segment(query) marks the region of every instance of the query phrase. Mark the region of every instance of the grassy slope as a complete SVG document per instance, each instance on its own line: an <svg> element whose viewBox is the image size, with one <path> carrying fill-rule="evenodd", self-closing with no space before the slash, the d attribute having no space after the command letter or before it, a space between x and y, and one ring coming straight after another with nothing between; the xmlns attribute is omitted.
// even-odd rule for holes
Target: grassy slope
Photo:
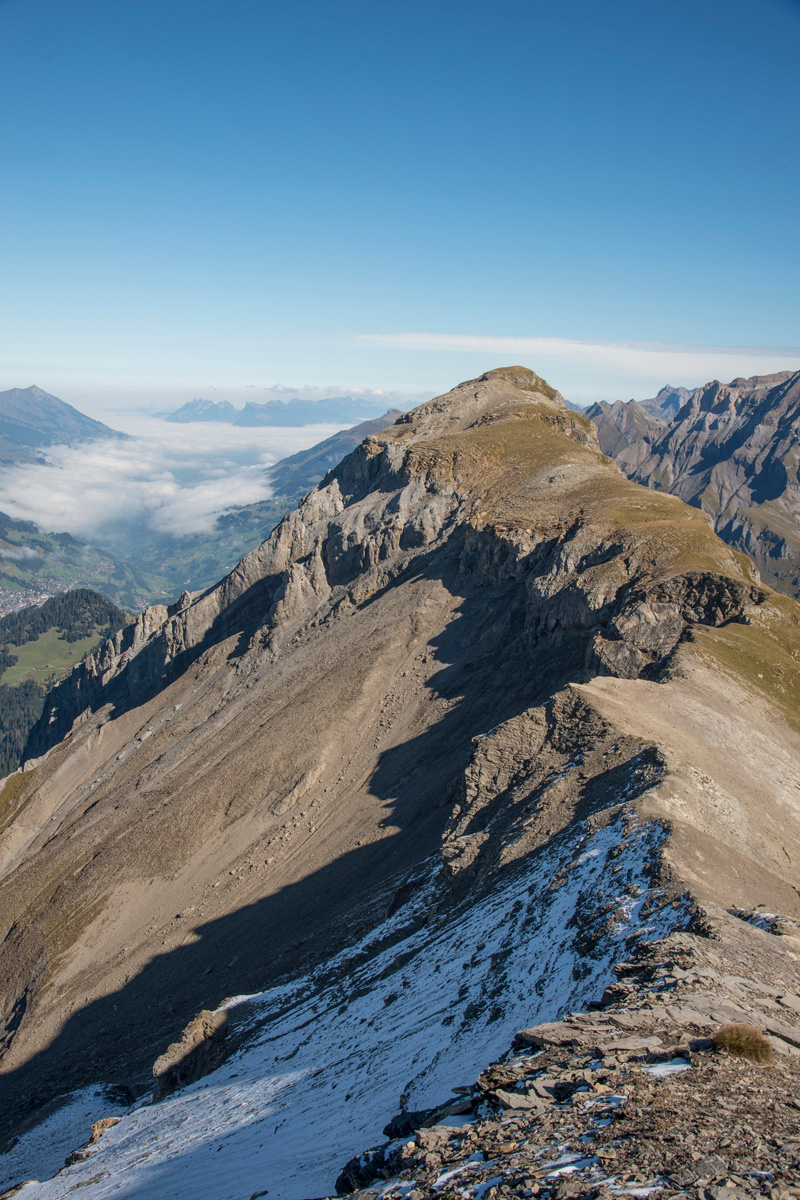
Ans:
<svg viewBox="0 0 800 1200"><path fill-rule="evenodd" d="M506 420L491 422L454 437L440 438L431 446L415 446L412 450L416 470L444 457L451 458L453 476L484 490L484 518L547 532L576 519L605 528L610 542L626 532L636 535L640 559L650 562L659 575L692 570L709 570L755 582L747 558L732 551L716 536L706 515L669 495L633 484L600 451L564 436L566 424L591 436L591 423L574 413L554 415L550 406L526 405L506 412ZM559 481L558 469L582 464L573 481L567 470Z"/></svg>
<svg viewBox="0 0 800 1200"><path fill-rule="evenodd" d="M771 706L777 717L782 717L790 727L800 732L800 604L791 598L771 591L750 625L732 624L716 629L699 629L695 632L697 651L718 669L732 676Z"/></svg>
<svg viewBox="0 0 800 1200"><path fill-rule="evenodd" d="M719 540L705 514L670 495L631 483L621 472L590 469L610 465L608 457L565 438L545 408L527 406L508 414L512 419L484 425L458 437L437 439L435 446L413 450L415 457L439 457L443 450L453 465L453 472L471 483L493 477L485 496L484 517L551 533L546 486L559 467L583 463L592 474L589 487L586 475L579 476L574 486L562 485L560 508L576 518L606 526L610 543L624 534L636 536L638 558L651 564L654 575L662 577L688 571L710 571L757 584L758 578L748 557ZM731 624L715 629L696 627L694 651L765 700L790 727L800 732L800 603L764 587L768 595L751 624ZM530 493L530 479L538 475L545 486L543 496ZM576 425L588 427L586 419L571 415Z"/></svg>
<svg viewBox="0 0 800 1200"><path fill-rule="evenodd" d="M19 647L10 643L5 648L18 659L17 663L6 670L0 679L0 684L16 685L27 679L34 679L38 682L48 684L67 672L89 652L97 647L106 635L96 626L91 635L74 642L67 642L57 629L51 628L34 640Z"/></svg>

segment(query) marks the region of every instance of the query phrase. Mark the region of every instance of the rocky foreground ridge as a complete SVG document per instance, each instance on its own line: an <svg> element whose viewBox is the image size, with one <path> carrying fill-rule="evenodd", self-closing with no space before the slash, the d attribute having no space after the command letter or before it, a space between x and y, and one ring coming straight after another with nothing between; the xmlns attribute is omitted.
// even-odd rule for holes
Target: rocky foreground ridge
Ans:
<svg viewBox="0 0 800 1200"><path fill-rule="evenodd" d="M587 412L597 425L601 446L631 479L657 489L667 491L708 513L720 538L751 556L766 583L796 597L800 595L800 487L798 483L800 398L800 372L782 372L771 375L736 379L726 386L716 381L690 392L680 388L682 403L675 412L668 404L649 402L649 407L634 402L592 406Z"/></svg>
<svg viewBox="0 0 800 1200"><path fill-rule="evenodd" d="M599 451L594 428L533 372L514 367L491 372L423 405L359 446L216 588L146 612L57 688L30 745L27 770L8 779L0 796L0 971L3 1023L0 1105L6 1127L1 1177L46 1200L81 1186L92 1199L132 1187L137 1196L247 1197L262 1191L289 1200L326 1195L344 1161L376 1143L393 1113L429 1109L505 1050L517 1030L597 1003L632 950L695 926L702 911L760 906L797 920L800 615L796 603L760 584L747 559L717 539L706 516L674 497L634 485ZM94 1122L120 1117L89 1156L61 1169ZM193 1016L221 1010L227 1037Z"/></svg>
<svg viewBox="0 0 800 1200"><path fill-rule="evenodd" d="M771 1197L789 1200L800 1193L800 929L769 914L748 914L765 930L761 936L735 927L735 917L718 912L697 932L674 933L662 941L638 947L631 960L614 965L615 980L590 1012L567 1013L561 1020L518 1031L507 1053L484 1069L472 1084L453 1087L453 1098L427 1112L398 1114L383 1132L392 1139L349 1160L338 1177L336 1193L364 1200L425 1200L470 1197L590 1197L601 1200L624 1194L720 1200ZM763 1032L743 1053L736 1039L741 1027ZM789 936L776 946L776 926Z"/></svg>

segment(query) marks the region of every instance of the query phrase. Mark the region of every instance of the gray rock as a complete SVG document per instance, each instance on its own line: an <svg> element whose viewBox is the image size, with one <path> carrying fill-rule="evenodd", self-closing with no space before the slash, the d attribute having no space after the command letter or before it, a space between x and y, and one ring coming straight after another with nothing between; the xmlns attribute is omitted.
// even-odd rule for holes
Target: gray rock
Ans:
<svg viewBox="0 0 800 1200"><path fill-rule="evenodd" d="M631 479L673 494L709 513L718 534L754 559L764 580L780 590L800 597L800 491L797 484L798 424L800 417L800 372L782 372L771 375L734 380L726 386L716 381L685 395L682 407L635 403L595 406L586 413L596 422L601 447Z"/></svg>

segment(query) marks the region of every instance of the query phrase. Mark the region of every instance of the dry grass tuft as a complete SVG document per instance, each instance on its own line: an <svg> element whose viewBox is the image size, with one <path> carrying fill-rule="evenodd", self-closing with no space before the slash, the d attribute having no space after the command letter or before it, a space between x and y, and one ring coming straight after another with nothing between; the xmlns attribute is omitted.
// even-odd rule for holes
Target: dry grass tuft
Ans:
<svg viewBox="0 0 800 1200"><path fill-rule="evenodd" d="M768 1037L754 1026L742 1023L725 1024L713 1034L711 1040L715 1049L720 1050L761 1063L771 1062L774 1058L774 1050Z"/></svg>

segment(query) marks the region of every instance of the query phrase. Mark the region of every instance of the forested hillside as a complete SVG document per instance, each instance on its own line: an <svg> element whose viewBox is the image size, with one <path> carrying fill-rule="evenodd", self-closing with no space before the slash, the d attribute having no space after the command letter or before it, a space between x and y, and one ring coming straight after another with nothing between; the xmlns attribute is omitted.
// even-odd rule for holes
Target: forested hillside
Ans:
<svg viewBox="0 0 800 1200"><path fill-rule="evenodd" d="M42 605L19 610L0 619L0 776L17 768L30 729L40 716L49 687L88 652L127 623L127 615L104 597L86 588L79 588L49 599Z"/></svg>

